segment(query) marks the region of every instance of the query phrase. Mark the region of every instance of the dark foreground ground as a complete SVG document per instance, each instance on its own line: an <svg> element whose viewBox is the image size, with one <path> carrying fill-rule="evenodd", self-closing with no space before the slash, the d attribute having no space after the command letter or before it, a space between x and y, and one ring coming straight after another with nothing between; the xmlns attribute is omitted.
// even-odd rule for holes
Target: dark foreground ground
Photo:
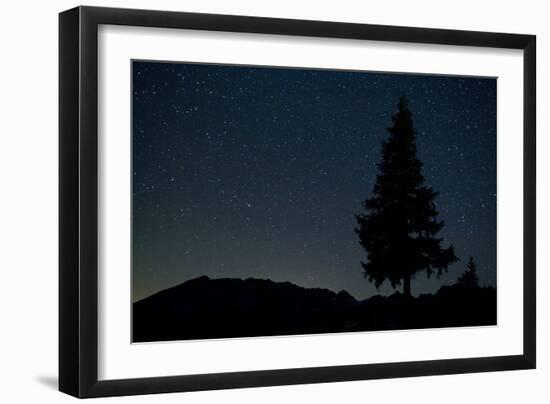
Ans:
<svg viewBox="0 0 550 404"><path fill-rule="evenodd" d="M269 280L249 279L213 279L203 276L162 291L135 303L133 307L133 342L264 336L407 329L492 325L496 325L496 289L486 287L467 288L459 286L443 286L434 294L428 294L415 297L406 297L399 293L386 297L376 296L359 302L345 291L337 293L324 289L306 289L287 282L277 283Z"/></svg>

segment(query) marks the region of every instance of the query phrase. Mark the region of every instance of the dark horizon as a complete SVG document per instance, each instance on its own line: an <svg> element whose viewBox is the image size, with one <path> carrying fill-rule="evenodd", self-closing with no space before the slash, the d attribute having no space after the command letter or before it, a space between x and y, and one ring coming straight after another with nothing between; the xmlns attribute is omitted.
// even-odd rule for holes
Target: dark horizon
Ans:
<svg viewBox="0 0 550 404"><path fill-rule="evenodd" d="M254 281L259 281L261 282L266 281L273 282L277 284L284 283L289 283L300 288L308 290L327 290L331 292L338 293L343 291L349 293L344 290L333 290L329 288L317 287L304 287L300 285L297 285L287 281L273 281L272 279L264 278L255 278L251 277L247 278L240 278L220 277L214 278L207 275L201 275L194 278L186 279L180 283L168 286L165 288L154 292L149 295L144 296L139 299L134 301L134 303L145 300L162 292L168 290L176 288L186 283L196 281L205 278L212 281L225 281L229 280ZM351 296L357 301L364 300L364 299L358 299L350 293ZM373 296L368 296L367 299Z"/></svg>
<svg viewBox="0 0 550 404"><path fill-rule="evenodd" d="M446 245L453 244L461 261L452 265L443 277L428 279L421 272L412 283L413 295L435 292L443 284L453 284L466 268L468 256L473 255L479 266L480 284L496 286L496 78L473 78L387 73L133 61L133 240L132 296L135 301L204 274L212 278L269 279L278 282L287 281L302 287L346 291L360 301L375 294L390 295L396 291L385 284L378 290L363 277L360 262L365 256L354 232L356 214L360 213L362 200L370 196L380 157L380 146L386 135L400 95L407 94L416 129L418 152L427 184L439 192L435 205L446 224L440 234Z"/></svg>

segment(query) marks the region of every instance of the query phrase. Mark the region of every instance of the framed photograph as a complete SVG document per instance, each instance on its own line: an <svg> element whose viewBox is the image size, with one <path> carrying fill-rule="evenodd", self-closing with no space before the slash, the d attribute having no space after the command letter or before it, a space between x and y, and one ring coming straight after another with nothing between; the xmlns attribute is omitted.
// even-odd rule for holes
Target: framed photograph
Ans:
<svg viewBox="0 0 550 404"><path fill-rule="evenodd" d="M525 35L157 11L80 7L60 13L60 255L59 390L79 398L432 375L535 368L535 333L535 36Z"/></svg>

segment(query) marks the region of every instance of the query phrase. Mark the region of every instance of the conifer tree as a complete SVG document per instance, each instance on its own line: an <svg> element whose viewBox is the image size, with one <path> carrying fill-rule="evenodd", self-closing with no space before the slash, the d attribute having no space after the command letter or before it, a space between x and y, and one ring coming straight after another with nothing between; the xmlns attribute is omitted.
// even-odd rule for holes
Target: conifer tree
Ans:
<svg viewBox="0 0 550 404"><path fill-rule="evenodd" d="M367 261L361 263L366 278L378 288L387 279L393 288L403 284L403 295L411 296L411 280L419 271L425 271L429 278L435 271L438 276L457 260L452 246L446 248L442 247L442 238L435 237L444 225L444 221L438 221L434 200L438 194L433 189L424 185L424 178L421 172L422 164L417 157L416 132L406 98L401 96L398 105L398 110L392 118L392 126L388 128L389 136L382 144L382 161L378 164L379 172L376 178L372 196L364 202L365 213L356 216L358 226L355 230L358 235L360 243L367 252Z"/></svg>
<svg viewBox="0 0 550 404"><path fill-rule="evenodd" d="M477 265L471 255L467 264L467 270L461 274L457 281L457 284L463 287L471 288L475 288L479 287L479 279L477 273Z"/></svg>

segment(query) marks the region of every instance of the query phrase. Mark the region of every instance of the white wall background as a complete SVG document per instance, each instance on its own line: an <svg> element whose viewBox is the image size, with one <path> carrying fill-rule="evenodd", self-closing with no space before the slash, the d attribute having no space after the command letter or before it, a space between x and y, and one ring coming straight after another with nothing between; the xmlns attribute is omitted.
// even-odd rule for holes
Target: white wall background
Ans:
<svg viewBox="0 0 550 404"><path fill-rule="evenodd" d="M53 403L70 402L71 398L56 391L57 375L57 13L79 4L72 1L41 2L30 0L4 3L0 31L0 112L0 190L0 337L0 401L8 403L30 402ZM550 304L550 274L545 269L550 263L550 215L543 207L550 204L549 159L544 157L550 150L550 141L545 135L550 129L550 120L544 112L550 109L550 79L545 72L550 72L550 27L547 22L548 11L543 1L529 0L511 2L467 0L448 2L423 0L361 1L341 0L334 2L295 0L261 1L253 0L149 1L89 1L88 5L143 8L281 17L443 28L528 33L538 35L538 249L538 370L324 384L119 398L107 399L112 402L145 403L165 402L212 403L349 402L400 402L416 403L511 402L547 403L550 399L550 322L548 311Z"/></svg>

